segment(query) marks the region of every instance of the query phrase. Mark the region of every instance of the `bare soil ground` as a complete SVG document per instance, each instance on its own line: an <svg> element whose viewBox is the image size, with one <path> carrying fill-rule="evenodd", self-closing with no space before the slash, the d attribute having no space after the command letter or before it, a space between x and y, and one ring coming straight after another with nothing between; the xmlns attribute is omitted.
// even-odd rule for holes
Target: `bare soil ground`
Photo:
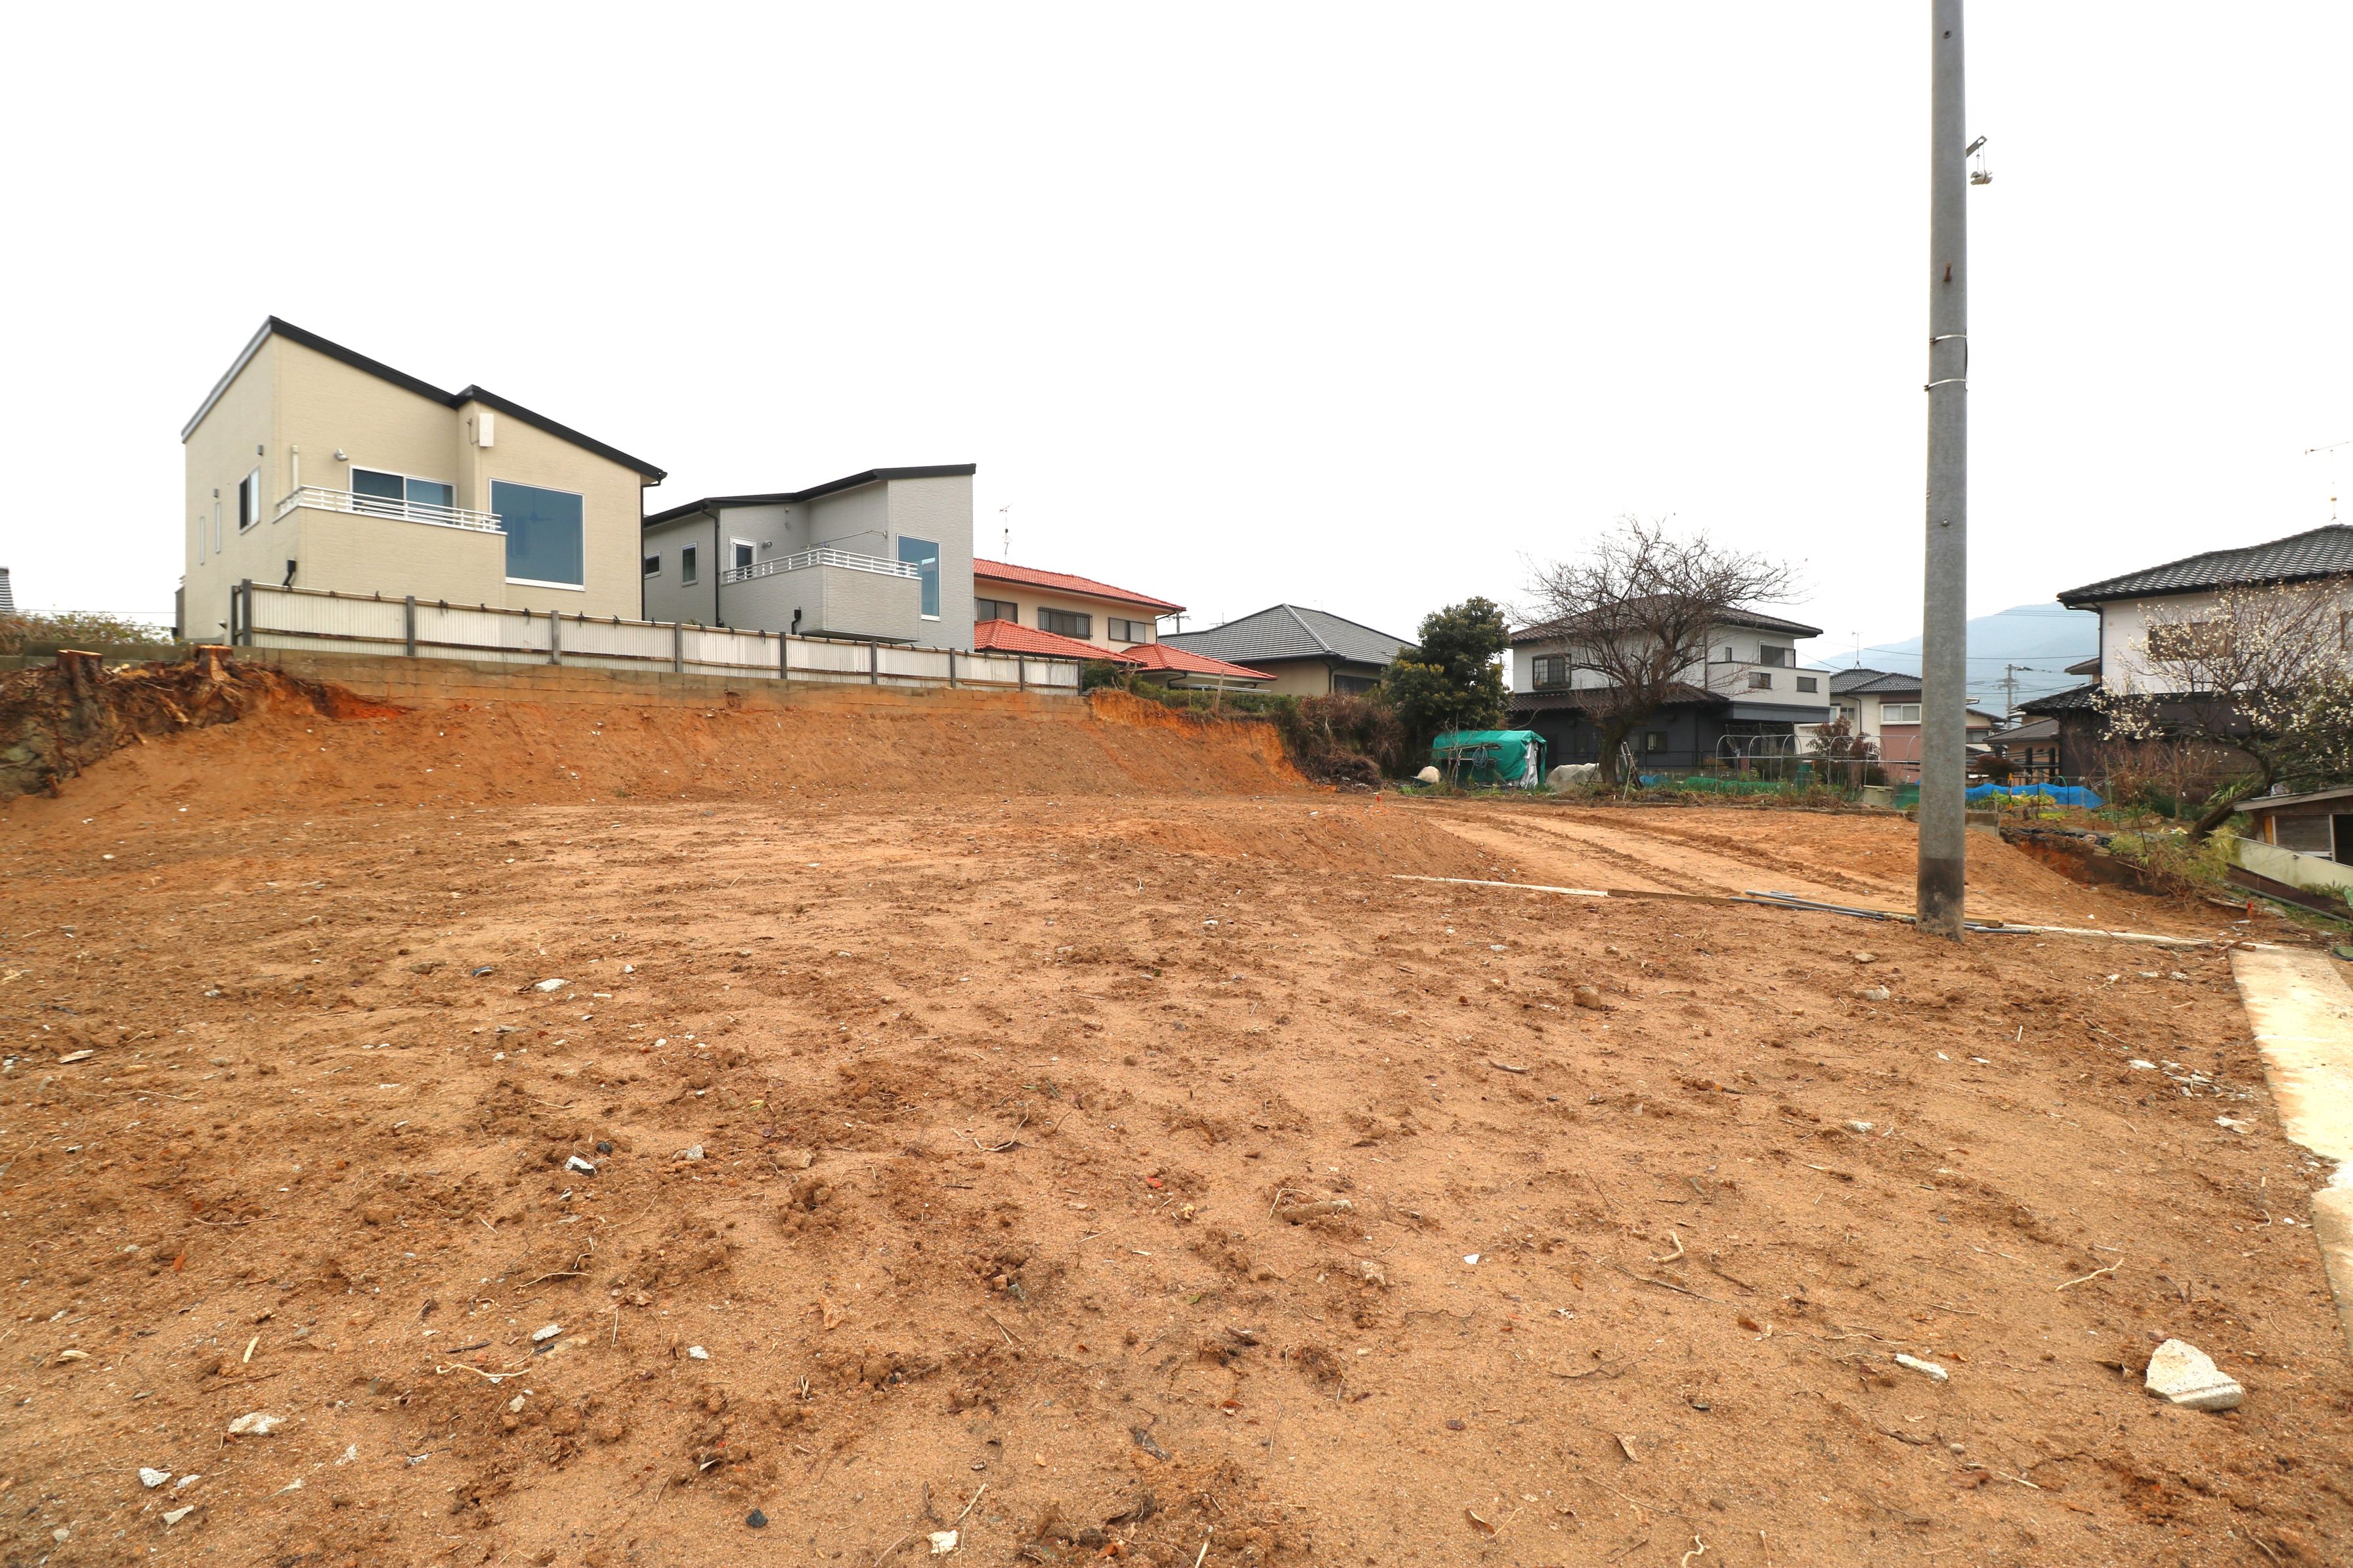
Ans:
<svg viewBox="0 0 2353 1568"><path fill-rule="evenodd" d="M1745 810L1619 811L1380 804L1301 788L1245 728L1199 729L1138 713L1049 721L976 703L969 721L761 712L437 711L356 721L267 715L129 751L0 814L0 1562L909 1565L954 1529L955 1563L1674 1564L2326 1563L2353 1553L2353 1376L2304 1224L2314 1165L2279 1137L2223 957L2015 936L1947 946L1861 921L1694 903L1588 900L1396 879L1396 873L1905 901L1912 838L1901 821ZM2226 912L2083 889L1991 841L1973 842L1973 899L2005 918L2247 934ZM2231 1415L2160 1405L2134 1374L2164 1335L2200 1344L2251 1390Z"/></svg>

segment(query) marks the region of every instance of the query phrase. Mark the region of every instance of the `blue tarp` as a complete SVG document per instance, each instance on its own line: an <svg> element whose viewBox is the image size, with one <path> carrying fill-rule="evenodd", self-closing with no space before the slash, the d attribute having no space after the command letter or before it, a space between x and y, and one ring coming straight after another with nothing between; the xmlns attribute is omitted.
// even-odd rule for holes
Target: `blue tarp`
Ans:
<svg viewBox="0 0 2353 1568"><path fill-rule="evenodd" d="M1972 787L1966 792L1966 800L1973 805L1999 795L2010 796L2046 795L2054 805L2095 809L2105 804L2097 794L2086 787L2052 784L2003 785L1988 783Z"/></svg>

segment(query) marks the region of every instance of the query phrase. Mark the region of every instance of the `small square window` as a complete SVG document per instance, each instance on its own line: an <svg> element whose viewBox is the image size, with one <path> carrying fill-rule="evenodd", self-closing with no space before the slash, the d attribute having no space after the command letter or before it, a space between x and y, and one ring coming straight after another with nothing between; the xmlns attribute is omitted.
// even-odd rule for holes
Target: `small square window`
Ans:
<svg viewBox="0 0 2353 1568"><path fill-rule="evenodd" d="M1667 736L1665 732L1653 731L1645 732L1643 743L1644 752L1663 752L1667 748Z"/></svg>
<svg viewBox="0 0 2353 1568"><path fill-rule="evenodd" d="M658 554L650 554L642 557L642 574L647 577L659 575L661 569L661 557Z"/></svg>
<svg viewBox="0 0 2353 1568"><path fill-rule="evenodd" d="M1819 677L1799 676L1796 679L1796 689L1801 692L1819 692Z"/></svg>
<svg viewBox="0 0 2353 1568"><path fill-rule="evenodd" d="M1754 671L1749 674L1747 683L1749 688L1753 689L1769 689L1774 685L1771 674L1761 671Z"/></svg>

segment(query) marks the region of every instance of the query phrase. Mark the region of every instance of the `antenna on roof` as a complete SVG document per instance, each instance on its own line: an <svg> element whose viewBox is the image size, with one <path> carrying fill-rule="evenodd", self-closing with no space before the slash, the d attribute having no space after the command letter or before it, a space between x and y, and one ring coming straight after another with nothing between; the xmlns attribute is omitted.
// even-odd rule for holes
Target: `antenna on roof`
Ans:
<svg viewBox="0 0 2353 1568"><path fill-rule="evenodd" d="M2330 523L2335 525L2338 521L2337 505L2337 460L2334 455L2338 449L2353 444L2353 437L2332 444L2306 449L2303 455L2329 454Z"/></svg>
<svg viewBox="0 0 2353 1568"><path fill-rule="evenodd" d="M1010 559L1009 540L1009 519L1010 502L999 507L1002 533L1002 559L1009 563Z"/></svg>

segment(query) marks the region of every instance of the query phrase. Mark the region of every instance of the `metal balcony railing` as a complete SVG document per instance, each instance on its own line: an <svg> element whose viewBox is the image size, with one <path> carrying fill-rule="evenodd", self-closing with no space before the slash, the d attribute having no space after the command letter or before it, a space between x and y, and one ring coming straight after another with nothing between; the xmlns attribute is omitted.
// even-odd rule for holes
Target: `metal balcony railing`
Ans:
<svg viewBox="0 0 2353 1568"><path fill-rule="evenodd" d="M724 568L721 581L731 584L818 566L829 566L910 579L921 577L916 565L828 548L819 548L745 566Z"/></svg>
<svg viewBox="0 0 2353 1568"><path fill-rule="evenodd" d="M496 513L417 502L321 487L303 486L281 500L276 515L281 518L295 510L303 508L378 517L478 531L504 532L500 519Z"/></svg>

